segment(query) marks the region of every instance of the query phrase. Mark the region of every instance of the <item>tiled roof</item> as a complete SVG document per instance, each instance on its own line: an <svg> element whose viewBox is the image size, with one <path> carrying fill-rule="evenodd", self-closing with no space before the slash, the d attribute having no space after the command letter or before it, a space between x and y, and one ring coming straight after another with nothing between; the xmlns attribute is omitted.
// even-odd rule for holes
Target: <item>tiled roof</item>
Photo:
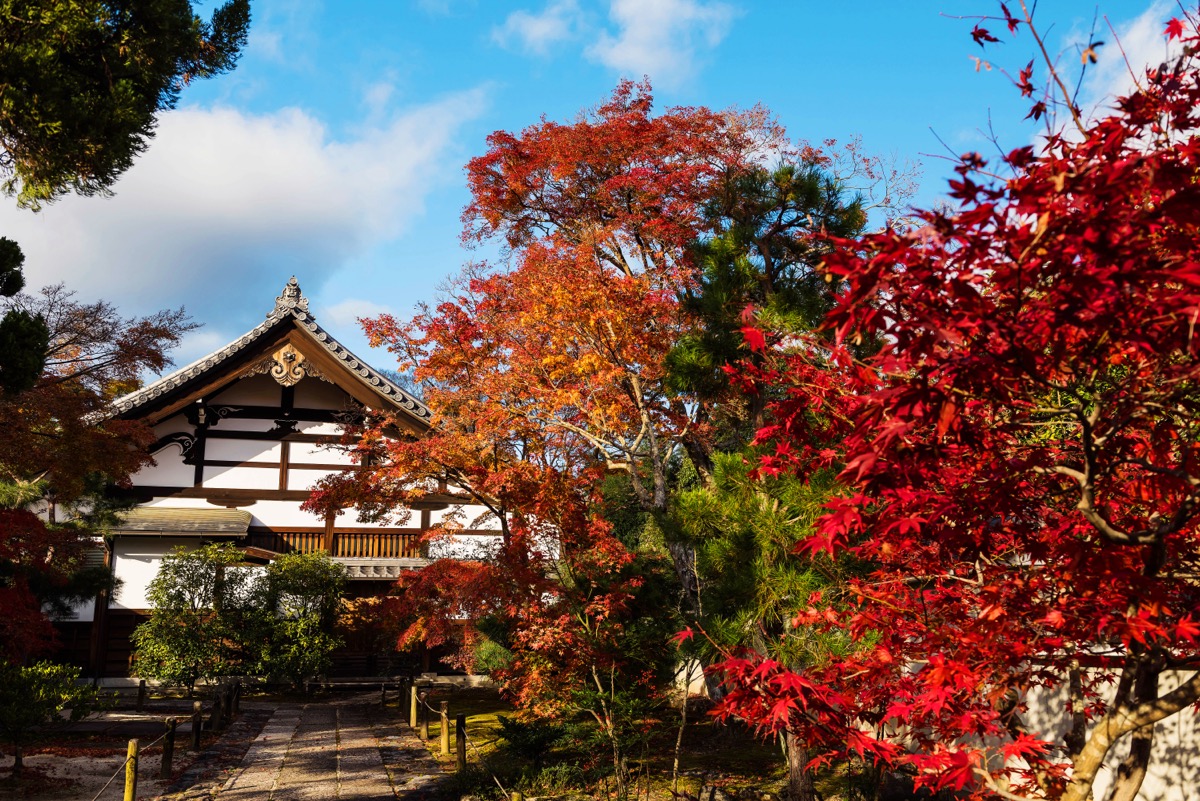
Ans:
<svg viewBox="0 0 1200 801"><path fill-rule="evenodd" d="M250 511L235 509L217 509L170 507L139 507L121 514L122 522L113 528L113 532L122 534L166 535L218 535L242 537L246 535L251 519Z"/></svg>
<svg viewBox="0 0 1200 801"><path fill-rule="evenodd" d="M274 310L268 314L265 321L230 344L136 391L116 399L112 405L112 415L123 415L190 383L238 355L286 322L292 322L335 357L359 380L395 406L421 421L428 423L431 417L430 409L361 360L341 344L318 324L308 308L308 299L302 294L296 278L292 277L277 300Z"/></svg>

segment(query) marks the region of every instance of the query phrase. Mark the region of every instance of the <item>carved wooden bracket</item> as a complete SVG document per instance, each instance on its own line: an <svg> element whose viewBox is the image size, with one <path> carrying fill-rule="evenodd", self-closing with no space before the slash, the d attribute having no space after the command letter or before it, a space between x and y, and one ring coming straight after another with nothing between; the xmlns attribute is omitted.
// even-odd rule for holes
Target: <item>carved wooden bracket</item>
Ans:
<svg viewBox="0 0 1200 801"><path fill-rule="evenodd" d="M290 343L286 343L267 357L254 364L245 372L246 376L268 374L281 385L287 387L293 386L305 377L310 377L327 380L326 376Z"/></svg>

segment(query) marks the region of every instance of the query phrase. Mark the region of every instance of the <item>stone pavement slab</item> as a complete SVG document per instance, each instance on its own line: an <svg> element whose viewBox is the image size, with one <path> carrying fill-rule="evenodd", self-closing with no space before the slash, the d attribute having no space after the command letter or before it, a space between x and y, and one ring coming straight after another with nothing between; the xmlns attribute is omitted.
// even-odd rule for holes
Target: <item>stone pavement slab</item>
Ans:
<svg viewBox="0 0 1200 801"><path fill-rule="evenodd" d="M398 798L413 801L435 798L443 778L440 765L413 735L400 731L399 723L382 715L377 706L362 703L286 704L278 708L249 748L235 774L209 797L217 801L394 801Z"/></svg>

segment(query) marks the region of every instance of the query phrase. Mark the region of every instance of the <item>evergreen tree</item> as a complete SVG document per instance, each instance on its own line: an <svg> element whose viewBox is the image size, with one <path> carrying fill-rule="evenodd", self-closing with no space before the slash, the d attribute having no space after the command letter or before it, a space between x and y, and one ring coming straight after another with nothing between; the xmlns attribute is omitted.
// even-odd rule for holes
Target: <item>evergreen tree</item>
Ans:
<svg viewBox="0 0 1200 801"><path fill-rule="evenodd" d="M43 317L23 309L10 309L0 319L0 393L7 395L17 394L33 387L44 368L50 333ZM24 287L25 283L22 269L25 258L18 244L8 238L0 237L0 297L10 298L18 294Z"/></svg>
<svg viewBox="0 0 1200 801"><path fill-rule="evenodd" d="M725 450L737 450L762 423L763 399L742 394L731 387L724 368L746 358L757 359L745 347L742 332L749 308L762 327L779 332L810 330L817 327L832 304L836 286L827 282L818 265L833 246L829 238L856 237L867 224L861 198L850 195L837 179L821 169L821 157L814 155L772 168L750 168L730 173L706 209L717 233L696 243L693 253L698 269L698 282L683 294L683 304L694 313L700 324L680 338L668 357L672 389L718 402L718 419L711 421L723 430ZM690 453L702 475L708 473L707 459Z"/></svg>
<svg viewBox="0 0 1200 801"><path fill-rule="evenodd" d="M173 107L182 88L193 79L212 76L232 69L246 40L249 18L249 0L229 0L216 9L207 23L195 14L190 0L0 0L0 173L7 173L3 191L17 196L20 205L36 208L72 190L85 195L104 193L147 147L160 111Z"/></svg>

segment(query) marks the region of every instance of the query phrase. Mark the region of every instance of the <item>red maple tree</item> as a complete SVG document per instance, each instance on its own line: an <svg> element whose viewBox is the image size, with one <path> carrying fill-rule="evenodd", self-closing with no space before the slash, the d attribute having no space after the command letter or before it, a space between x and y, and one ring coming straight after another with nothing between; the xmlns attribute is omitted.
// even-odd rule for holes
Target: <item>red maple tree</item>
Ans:
<svg viewBox="0 0 1200 801"><path fill-rule="evenodd" d="M54 648L54 632L45 612L93 596L108 578L99 574L87 576L85 553L93 547L94 532L112 503L103 497L109 484L127 484L131 474L152 460L146 449L154 440L153 431L144 423L108 417L111 399L136 387L144 371L160 371L171 363L167 353L192 326L181 310L160 312L143 318L124 319L110 303L81 303L60 285L6 299L4 305L45 320L49 334L43 371L34 386L22 392L0 395L0 547L0 658L20 663Z"/></svg>
<svg viewBox="0 0 1200 801"><path fill-rule="evenodd" d="M831 503L807 549L851 553L872 567L832 605L816 603L795 622L848 633L861 646L797 674L772 661L732 658L723 666L731 690L722 710L769 729L790 729L826 749L826 757L854 753L912 773L917 784L985 797L1086 799L1119 741L1132 745L1110 776L1110 799L1133 800L1150 765L1155 723L1200 702L1200 342L1195 335L1200 312L1200 45L1194 17L1171 21L1167 34L1182 39L1183 55L1146 73L1111 115L1005 156L1012 177L997 178L977 154L965 157L950 188L957 208L924 213L920 230L871 235L825 259L827 273L846 287L830 320L837 344L774 353L775 369L748 376L786 394L758 439L772 448L759 470L800 472L840 460L848 493ZM870 336L883 344L877 355L857 362L844 346ZM1030 716L1040 708L1066 727L1061 740Z"/></svg>

